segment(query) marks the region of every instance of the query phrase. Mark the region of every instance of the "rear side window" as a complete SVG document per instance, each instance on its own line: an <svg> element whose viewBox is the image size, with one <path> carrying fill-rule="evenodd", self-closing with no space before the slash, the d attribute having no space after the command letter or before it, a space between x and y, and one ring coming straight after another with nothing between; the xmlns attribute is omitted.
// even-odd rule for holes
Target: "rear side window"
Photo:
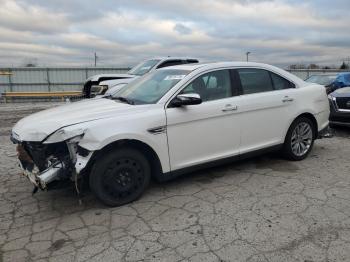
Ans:
<svg viewBox="0 0 350 262"><path fill-rule="evenodd" d="M289 81L278 75L274 73L270 72L273 84L275 90L281 90L291 88L295 87L294 86L294 84L293 84Z"/></svg>
<svg viewBox="0 0 350 262"><path fill-rule="evenodd" d="M268 71L261 69L249 68L246 68L242 69L237 69L238 74L240 78L242 89L243 94L250 94L270 91L274 90L272 81L270 75Z"/></svg>

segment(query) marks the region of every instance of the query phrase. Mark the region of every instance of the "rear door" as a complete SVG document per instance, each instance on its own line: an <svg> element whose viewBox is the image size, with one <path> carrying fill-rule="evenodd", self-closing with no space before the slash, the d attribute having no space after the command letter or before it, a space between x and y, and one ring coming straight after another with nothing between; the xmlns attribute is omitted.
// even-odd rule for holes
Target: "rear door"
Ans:
<svg viewBox="0 0 350 262"><path fill-rule="evenodd" d="M240 152L241 154L283 143L286 131L293 115L293 110L295 89L295 85L281 76L267 70L255 68L242 68L236 70L239 77L241 89L241 95L240 120L242 130Z"/></svg>

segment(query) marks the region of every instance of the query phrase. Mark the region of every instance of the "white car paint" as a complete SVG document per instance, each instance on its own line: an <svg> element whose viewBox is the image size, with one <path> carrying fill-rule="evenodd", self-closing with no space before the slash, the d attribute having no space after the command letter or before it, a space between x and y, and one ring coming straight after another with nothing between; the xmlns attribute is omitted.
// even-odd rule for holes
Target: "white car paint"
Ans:
<svg viewBox="0 0 350 262"><path fill-rule="evenodd" d="M92 153L103 148L113 142L125 139L131 139L140 141L151 147L157 155L160 161L163 174L172 171L249 152L283 143L288 129L292 122L300 115L304 113L312 114L317 122L318 132L328 126L329 106L324 87L316 84L308 83L285 71L270 65L256 63L234 62L220 62L222 63L194 64L176 66L158 70L186 70L190 71L156 103L144 105L131 105L103 98L84 101L58 107L37 113L20 120L13 128L13 136L20 141L33 141L49 143L68 140L67 134L80 137L78 144L91 152L86 158L77 154L76 171L79 173L89 161ZM295 88L252 94L236 96L204 102L198 105L185 106L177 108L168 108L169 103L181 90L195 79L205 73L223 69L236 69L238 68L255 68L268 70L292 82ZM158 127L164 127L165 132L151 133L147 130ZM290 101L282 102L286 99ZM55 139L51 141L53 135Z"/></svg>

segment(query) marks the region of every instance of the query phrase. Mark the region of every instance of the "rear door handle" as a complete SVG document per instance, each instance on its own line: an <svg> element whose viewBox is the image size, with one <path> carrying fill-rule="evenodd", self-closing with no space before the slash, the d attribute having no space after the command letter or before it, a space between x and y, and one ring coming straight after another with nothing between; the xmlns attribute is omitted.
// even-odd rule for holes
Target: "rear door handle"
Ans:
<svg viewBox="0 0 350 262"><path fill-rule="evenodd" d="M283 103L290 102L294 101L294 99L287 96L283 98L282 101Z"/></svg>
<svg viewBox="0 0 350 262"><path fill-rule="evenodd" d="M238 109L238 106L226 105L222 110L222 112L226 112L235 111Z"/></svg>

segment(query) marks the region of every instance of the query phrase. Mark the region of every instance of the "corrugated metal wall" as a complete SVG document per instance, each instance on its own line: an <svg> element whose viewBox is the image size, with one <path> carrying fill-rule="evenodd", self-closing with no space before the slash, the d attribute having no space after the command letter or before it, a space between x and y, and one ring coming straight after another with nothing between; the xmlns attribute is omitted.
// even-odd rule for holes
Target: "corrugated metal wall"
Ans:
<svg viewBox="0 0 350 262"><path fill-rule="evenodd" d="M104 67L82 68L45 68L35 67L33 68L0 68L0 93L12 91L62 91L81 90L84 82L89 77L97 74L108 73L126 73L130 68L108 68Z"/></svg>
<svg viewBox="0 0 350 262"><path fill-rule="evenodd" d="M12 91L66 91L81 90L84 82L90 76L103 73L124 73L128 71L128 68L111 68L101 67L79 68L45 68L36 67L32 68L0 68L0 93ZM296 75L302 79L305 79L311 75L317 74L334 73L341 72L341 70L324 70L294 69L288 71Z"/></svg>

